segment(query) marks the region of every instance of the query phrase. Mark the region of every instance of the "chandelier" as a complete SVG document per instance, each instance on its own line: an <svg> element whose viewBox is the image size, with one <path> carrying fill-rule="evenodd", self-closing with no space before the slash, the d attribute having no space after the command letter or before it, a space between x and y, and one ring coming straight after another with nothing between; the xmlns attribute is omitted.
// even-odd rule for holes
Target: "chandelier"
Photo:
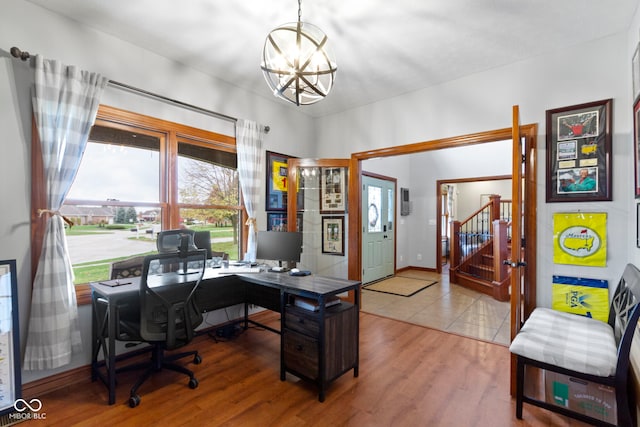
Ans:
<svg viewBox="0 0 640 427"><path fill-rule="evenodd" d="M327 96L333 85L337 68L335 61L328 47L328 38L317 26L301 21L301 0L298 0L298 22L284 24L272 30L266 38L262 54L261 68L268 84L273 91L274 95L300 106L312 104Z"/></svg>

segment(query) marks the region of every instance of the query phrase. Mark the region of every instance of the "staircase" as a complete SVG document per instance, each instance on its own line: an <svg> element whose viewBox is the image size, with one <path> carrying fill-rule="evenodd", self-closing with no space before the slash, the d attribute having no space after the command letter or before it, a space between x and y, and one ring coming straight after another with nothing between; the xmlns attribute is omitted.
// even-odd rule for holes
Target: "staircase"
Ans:
<svg viewBox="0 0 640 427"><path fill-rule="evenodd" d="M451 232L452 239L451 250L450 283L454 283L491 296L495 299L501 301L509 301L509 292L510 276L508 267L501 262L509 257L510 246L511 201L501 201L499 195L492 195L489 202L464 221L453 221Z"/></svg>

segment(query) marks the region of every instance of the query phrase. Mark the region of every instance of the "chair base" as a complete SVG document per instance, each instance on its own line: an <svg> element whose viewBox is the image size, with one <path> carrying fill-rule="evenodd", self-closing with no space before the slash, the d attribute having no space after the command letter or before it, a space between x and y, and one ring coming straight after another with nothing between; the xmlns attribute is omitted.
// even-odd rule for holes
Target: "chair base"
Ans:
<svg viewBox="0 0 640 427"><path fill-rule="evenodd" d="M129 406L133 408L139 405L141 399L138 394L138 390L144 383L149 378L155 373L165 370L169 370L188 375L189 379L188 385L192 390L198 387L198 381L192 371L174 362L178 360L187 357L193 357L193 364L201 364L201 358L197 351L183 352L167 356L163 347L159 345L152 345L152 353L150 361L133 364L118 369L117 373L134 370L145 369L144 371L132 387L130 391Z"/></svg>
<svg viewBox="0 0 640 427"><path fill-rule="evenodd" d="M517 356L517 369L516 373L517 377L516 394L516 418L522 420L523 404L527 403L595 426L612 427L631 427L635 425L632 415L629 409L629 395L623 395L616 390L617 419L617 423L613 424L581 413L534 398L524 395L525 370L525 366L530 366L551 371L573 376L579 376L579 373L572 372L526 358L521 356ZM587 376L588 380L593 381L593 376ZM604 385L615 386L614 382Z"/></svg>

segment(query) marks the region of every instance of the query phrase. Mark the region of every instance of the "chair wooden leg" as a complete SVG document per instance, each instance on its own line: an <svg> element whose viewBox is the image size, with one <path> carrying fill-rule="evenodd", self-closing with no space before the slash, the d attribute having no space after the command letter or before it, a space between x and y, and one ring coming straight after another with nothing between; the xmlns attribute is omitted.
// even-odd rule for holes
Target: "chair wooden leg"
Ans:
<svg viewBox="0 0 640 427"><path fill-rule="evenodd" d="M516 419L522 419L523 406L523 402L525 371L525 365L521 358L517 356L517 365L516 382L517 380L516 389Z"/></svg>

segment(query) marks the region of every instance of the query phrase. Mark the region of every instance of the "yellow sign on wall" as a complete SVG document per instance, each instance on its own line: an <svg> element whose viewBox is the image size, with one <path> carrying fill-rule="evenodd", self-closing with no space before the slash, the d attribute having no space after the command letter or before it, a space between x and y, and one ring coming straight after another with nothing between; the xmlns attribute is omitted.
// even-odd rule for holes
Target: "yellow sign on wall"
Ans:
<svg viewBox="0 0 640 427"><path fill-rule="evenodd" d="M593 279L562 276L553 276L552 295L552 309L585 316L607 322L609 314L609 302L608 281L599 279Z"/></svg>
<svg viewBox="0 0 640 427"><path fill-rule="evenodd" d="M273 188L279 191L286 192L287 190L287 180L288 174L287 163L275 160L272 163L272 182Z"/></svg>
<svg viewBox="0 0 640 427"><path fill-rule="evenodd" d="M554 263L603 267L606 266L606 229L607 213L555 213L553 225L554 229Z"/></svg>

